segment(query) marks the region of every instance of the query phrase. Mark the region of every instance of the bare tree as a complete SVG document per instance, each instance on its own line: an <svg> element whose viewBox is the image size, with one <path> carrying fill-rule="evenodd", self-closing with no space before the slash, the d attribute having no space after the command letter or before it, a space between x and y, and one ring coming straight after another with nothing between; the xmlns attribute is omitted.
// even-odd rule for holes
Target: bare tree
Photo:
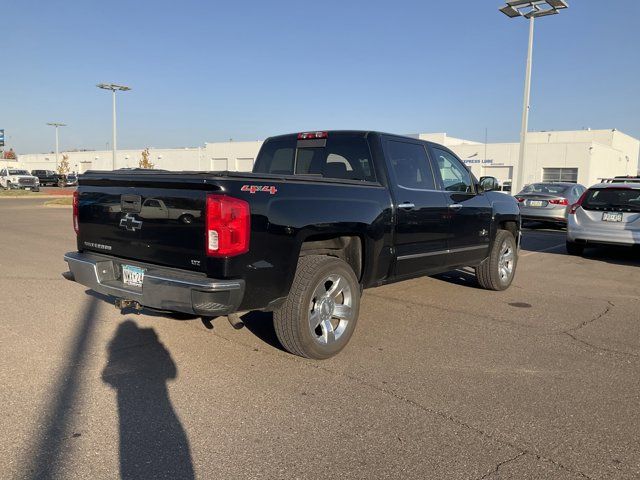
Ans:
<svg viewBox="0 0 640 480"><path fill-rule="evenodd" d="M142 157L139 162L139 168L146 169L152 169L154 168L154 164L150 162L150 157L149 148L145 148L142 152Z"/></svg>

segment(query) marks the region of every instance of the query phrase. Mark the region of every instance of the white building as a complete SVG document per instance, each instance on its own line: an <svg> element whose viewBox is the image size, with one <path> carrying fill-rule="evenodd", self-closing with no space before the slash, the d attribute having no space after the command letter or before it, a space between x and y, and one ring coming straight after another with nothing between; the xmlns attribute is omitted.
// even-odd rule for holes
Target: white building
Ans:
<svg viewBox="0 0 640 480"><path fill-rule="evenodd" d="M557 131L545 132L530 132L527 136L527 143L525 155L525 169L523 179L525 184L540 181L567 181L580 183L587 186L597 183L602 178L624 175L636 175L639 171L640 140L613 129L609 130ZM449 141L446 145L458 155L472 170L477 177L485 175L493 176L502 182L513 179L517 174L519 143L503 143L475 144L471 142Z"/></svg>
<svg viewBox="0 0 640 480"><path fill-rule="evenodd" d="M528 133L524 178L525 183L540 181L571 181L589 185L597 183L600 178L621 175L636 175L639 170L640 141L614 129L610 130L597 130L534 132ZM150 160L156 168L171 170L231 171L250 171L262 141L238 142L225 142L205 143L204 147L172 149L149 149ZM483 143L451 137L444 133L425 133L410 136L443 144L453 150L472 170L477 177L485 175L495 176L501 182L512 180L517 173L519 143ZM89 170L107 170L112 168L112 151L85 151L81 152L61 152L59 158L67 156L71 171L82 172ZM5 161L28 170L42 169L55 170L55 154L21 154L16 162ZM134 150L121 150L117 151L116 168L136 168L142 156L142 149Z"/></svg>
<svg viewBox="0 0 640 480"><path fill-rule="evenodd" d="M219 170L233 170L246 171L251 170L262 141L252 141L250 142L231 142L205 143L205 147L165 149L149 148L149 160L157 169L178 170L200 170L204 171ZM66 156L71 170L82 173L88 170L112 170L113 166L113 158L111 149L102 151L80 151L60 152L57 160L62 161L63 155ZM56 161L54 152L46 154L21 154L14 164L29 171L38 169L47 170L56 170ZM137 168L142 157L143 148L133 150L118 150L115 164L115 168Z"/></svg>

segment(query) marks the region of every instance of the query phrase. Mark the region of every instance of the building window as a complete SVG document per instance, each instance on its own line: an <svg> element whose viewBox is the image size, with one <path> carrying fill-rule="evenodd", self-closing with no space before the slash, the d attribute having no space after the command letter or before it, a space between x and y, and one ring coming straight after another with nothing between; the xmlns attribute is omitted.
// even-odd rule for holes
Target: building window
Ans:
<svg viewBox="0 0 640 480"><path fill-rule="evenodd" d="M578 168L543 168L543 182L562 182L577 183L578 175Z"/></svg>

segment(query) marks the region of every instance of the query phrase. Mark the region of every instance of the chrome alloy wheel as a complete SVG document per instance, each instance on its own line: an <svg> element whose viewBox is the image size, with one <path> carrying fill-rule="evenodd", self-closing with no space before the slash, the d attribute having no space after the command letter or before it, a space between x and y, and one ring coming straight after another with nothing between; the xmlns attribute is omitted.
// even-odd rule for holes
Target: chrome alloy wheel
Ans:
<svg viewBox="0 0 640 480"><path fill-rule="evenodd" d="M515 253L512 245L509 241L504 241L501 246L500 251L498 263L498 271L500 278L502 282L506 282L510 279L512 275L514 270L515 260Z"/></svg>
<svg viewBox="0 0 640 480"><path fill-rule="evenodd" d="M309 305L309 325L312 336L318 343L326 345L334 342L339 339L347 327L348 323L353 317L353 299L350 285L344 277L338 274L331 274L319 283L315 289Z"/></svg>

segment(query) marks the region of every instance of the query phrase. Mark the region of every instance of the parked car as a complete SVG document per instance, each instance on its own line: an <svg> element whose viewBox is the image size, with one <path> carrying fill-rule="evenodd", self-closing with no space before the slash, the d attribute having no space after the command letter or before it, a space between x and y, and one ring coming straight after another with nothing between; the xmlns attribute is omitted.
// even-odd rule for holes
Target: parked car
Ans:
<svg viewBox="0 0 640 480"><path fill-rule="evenodd" d="M50 185L51 186L64 186L64 180L62 176L55 172L50 170L34 170L30 173L39 179L41 185L44 186Z"/></svg>
<svg viewBox="0 0 640 480"><path fill-rule="evenodd" d="M29 174L29 172L25 170L12 168L3 168L0 172L0 185L4 190L17 189L35 191L39 191L40 185L38 178Z"/></svg>
<svg viewBox="0 0 640 480"><path fill-rule="evenodd" d="M603 244L629 246L635 246L640 245L640 183L602 183L590 187L583 195L570 209L566 244L568 253L581 256L586 246Z"/></svg>
<svg viewBox="0 0 640 480"><path fill-rule="evenodd" d="M310 132L269 138L262 145L252 173L239 172L97 171L83 173L74 196L73 224L77 234L77 251L64 255L74 280L98 292L115 297L118 306L130 305L211 317L252 310L273 311L274 330L288 352L318 360L337 354L347 343L357 323L362 289L466 266L475 267L479 284L490 290L508 289L516 272L520 234L520 215L517 203L511 196L490 190L498 182L492 177L482 177L479 182L451 150L434 143L379 132L351 131L347 132ZM149 205L150 199L187 211L200 213L186 222L181 215L161 214L156 204ZM145 213L145 206L155 209L153 216Z"/></svg>
<svg viewBox="0 0 640 480"><path fill-rule="evenodd" d="M65 180L65 186L76 186L78 183L78 178L76 174L74 173L70 173L66 175Z"/></svg>
<svg viewBox="0 0 640 480"><path fill-rule="evenodd" d="M519 204L523 221L535 221L548 222L565 226L567 222L567 214L569 206L577 202L586 189L583 185L572 183L566 183L546 182L544 183L536 183L525 186L515 197Z"/></svg>

